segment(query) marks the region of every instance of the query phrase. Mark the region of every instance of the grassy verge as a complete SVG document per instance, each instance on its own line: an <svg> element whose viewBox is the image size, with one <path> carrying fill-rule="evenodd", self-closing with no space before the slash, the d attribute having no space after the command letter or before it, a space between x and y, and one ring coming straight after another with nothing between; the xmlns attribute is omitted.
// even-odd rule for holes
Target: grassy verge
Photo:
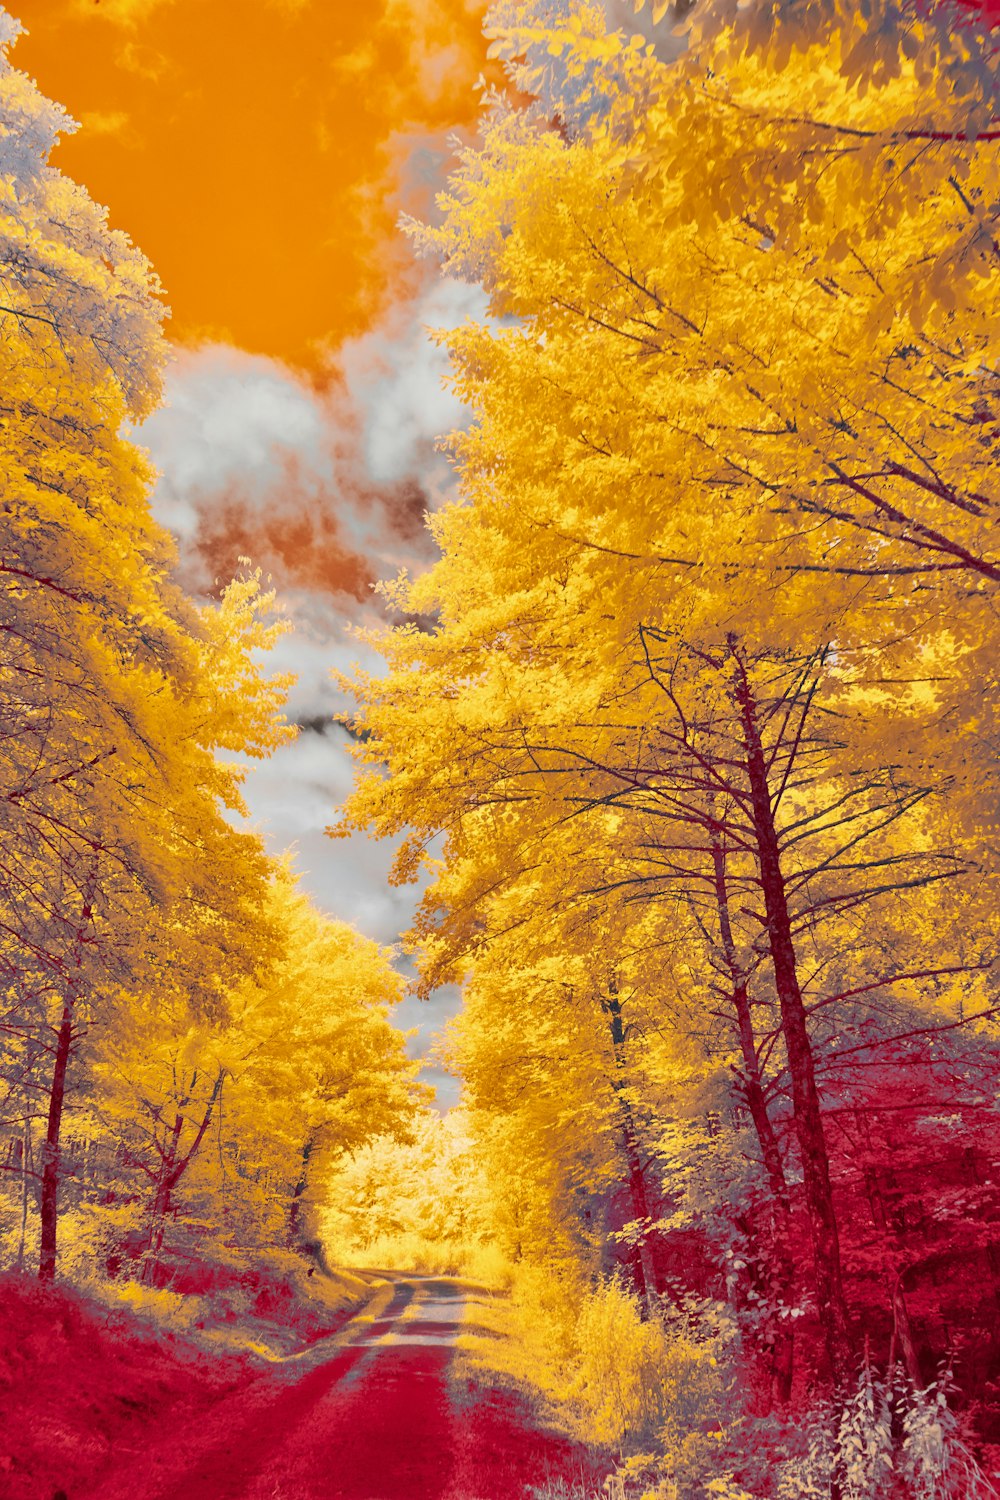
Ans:
<svg viewBox="0 0 1000 1500"><path fill-rule="evenodd" d="M253 1354L269 1362L286 1358L318 1340L335 1333L385 1285L379 1277L337 1268L325 1274L294 1253L277 1249L224 1257L219 1254L173 1276L167 1289L150 1288L134 1281L95 1282L86 1287L89 1294L102 1303L147 1320L212 1352Z"/></svg>
<svg viewBox="0 0 1000 1500"><path fill-rule="evenodd" d="M135 1450L146 1432L189 1429L207 1409L233 1391L252 1382L277 1361L293 1358L341 1329L360 1307L373 1317L392 1290L383 1280L346 1273L325 1276L281 1252L246 1265L242 1280L205 1266L199 1294L152 1290L133 1283L96 1283L80 1290L61 1283L45 1288L31 1277L0 1275L0 1492L4 1500L49 1500L61 1491L69 1497L92 1484L112 1465L117 1450Z"/></svg>
<svg viewBox="0 0 1000 1500"><path fill-rule="evenodd" d="M607 1500L606 1479L615 1471L615 1455L606 1445L595 1441L584 1412L571 1397L558 1371L559 1350L549 1346L544 1358L534 1339L526 1336L524 1294L515 1284L513 1290L509 1285L477 1286L468 1297L466 1317L449 1375L454 1387L512 1399L529 1412L536 1427L570 1440L574 1453L569 1472L553 1477L539 1472L533 1494L559 1500Z"/></svg>
<svg viewBox="0 0 1000 1500"><path fill-rule="evenodd" d="M545 1272L517 1269L510 1296L486 1296L476 1304L462 1341L457 1374L527 1392L540 1421L571 1436L586 1454L579 1477L539 1475L532 1500L829 1500L834 1493L881 1500L1000 1500L991 1452L975 1451L965 1416L952 1410L943 1383L916 1391L899 1371L889 1380L865 1368L837 1399L814 1395L811 1402L769 1412L756 1412L748 1401L739 1341L706 1303L680 1317L676 1309L642 1318L637 1301L613 1281L586 1288L551 1266Z"/></svg>

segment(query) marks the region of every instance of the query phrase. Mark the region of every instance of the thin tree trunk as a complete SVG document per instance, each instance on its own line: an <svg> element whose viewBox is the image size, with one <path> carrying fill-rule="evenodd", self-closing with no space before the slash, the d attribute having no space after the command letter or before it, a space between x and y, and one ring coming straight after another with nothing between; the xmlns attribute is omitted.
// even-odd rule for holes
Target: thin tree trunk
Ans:
<svg viewBox="0 0 1000 1500"><path fill-rule="evenodd" d="M620 998L612 986L602 1003L608 1015L615 1062L615 1071L611 1080L618 1106L626 1168L626 1180L633 1214L642 1227L641 1235L633 1250L631 1259L636 1288L644 1305L649 1308L660 1289L655 1265L648 1241L651 1217L640 1143L633 1112L627 1096L627 1064L625 1048L625 1033Z"/></svg>
<svg viewBox="0 0 1000 1500"><path fill-rule="evenodd" d="M789 1196L778 1140L768 1113L760 1070L746 978L739 964L731 926L724 854L717 835L713 833L712 844L715 890L723 955L732 985L731 1000L736 1016L743 1066L741 1076L742 1090L757 1136L770 1189L776 1202L787 1215Z"/></svg>
<svg viewBox="0 0 1000 1500"><path fill-rule="evenodd" d="M179 1157L180 1142L186 1117L178 1110L168 1139L169 1143L164 1146L162 1165L153 1202L147 1262L143 1272L143 1280L149 1280L158 1267L167 1218L172 1209L173 1192L199 1149L210 1125L222 1091L226 1070L220 1067L201 1120L190 1145L183 1157Z"/></svg>
<svg viewBox="0 0 1000 1500"><path fill-rule="evenodd" d="M42 1153L42 1172L40 1204L41 1241L38 1279L50 1282L55 1276L57 1253L58 1194L60 1173L60 1135L65 1096L67 1072L73 1037L73 1002L68 997L64 1002L61 1022L58 1030L52 1080L49 1097L46 1137Z"/></svg>
<svg viewBox="0 0 1000 1500"><path fill-rule="evenodd" d="M26 1118L24 1122L24 1134L21 1143L21 1211L19 1237L16 1265L18 1272L23 1270L26 1245L26 1236L29 1206L29 1173L31 1169L31 1150L32 1146L30 1121Z"/></svg>
<svg viewBox="0 0 1000 1500"><path fill-rule="evenodd" d="M303 1201L308 1182L308 1173L309 1163L315 1144L315 1136L311 1135L303 1145L301 1156L300 1174L293 1191L288 1216L287 1245L293 1249L300 1241L302 1229Z"/></svg>
<svg viewBox="0 0 1000 1500"><path fill-rule="evenodd" d="M150 1224L145 1261L139 1278L144 1282L154 1281L159 1265L159 1257L165 1230L165 1220L170 1209L172 1190L172 1174L176 1164L180 1138L184 1122L184 1116L178 1112L164 1144L159 1172L150 1215Z"/></svg>
<svg viewBox="0 0 1000 1500"><path fill-rule="evenodd" d="M792 1091L795 1129L802 1163L804 1191L813 1249L817 1303L823 1329L831 1377L838 1386L845 1378L849 1345L849 1324L843 1290L838 1226L833 1201L829 1164L812 1052L800 988L767 769L751 684L733 637L729 646L735 666L734 697L741 716L767 930Z"/></svg>
<svg viewBox="0 0 1000 1500"><path fill-rule="evenodd" d="M897 1344L902 1351L904 1366L915 1389L919 1390L924 1388L924 1380L904 1294L903 1286L905 1275L904 1271L896 1279L892 1294L892 1311L893 1317L892 1342L893 1350Z"/></svg>
<svg viewBox="0 0 1000 1500"><path fill-rule="evenodd" d="M68 1067L74 1039L73 1021L76 1004L80 994L86 931L92 920L97 874L96 856L85 883L79 925L76 929L71 961L65 979L62 1017L58 1028L47 1118L46 1138L42 1150L42 1172L40 1198L40 1244L39 1279L46 1282L54 1279L57 1257L57 1236L61 1133Z"/></svg>
<svg viewBox="0 0 1000 1500"><path fill-rule="evenodd" d="M771 1194L775 1291L785 1300L795 1285L794 1265L790 1251L791 1233L790 1199L778 1139L769 1116L758 1056L746 976L739 962L731 926L725 856L717 831L713 830L711 836L715 891L723 956L731 981L731 1000L736 1015L743 1065L741 1078L742 1090L756 1133ZM775 1319L770 1333L770 1394L773 1402L785 1406L790 1399L794 1366L794 1328L788 1320L782 1323Z"/></svg>

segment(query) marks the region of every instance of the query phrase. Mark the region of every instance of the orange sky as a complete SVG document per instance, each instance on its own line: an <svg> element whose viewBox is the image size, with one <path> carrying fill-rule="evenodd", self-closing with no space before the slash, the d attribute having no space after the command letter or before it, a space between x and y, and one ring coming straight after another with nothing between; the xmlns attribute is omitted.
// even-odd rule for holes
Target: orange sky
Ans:
<svg viewBox="0 0 1000 1500"><path fill-rule="evenodd" d="M406 152L405 137L442 132L475 119L475 80L486 64L480 0L4 0L31 33L18 41L11 59L83 125L59 147L54 162L84 185L151 258L174 313L168 332L178 340L221 339L248 350L309 364L320 346L365 328L405 273L409 257L392 229L399 207L391 162Z"/></svg>

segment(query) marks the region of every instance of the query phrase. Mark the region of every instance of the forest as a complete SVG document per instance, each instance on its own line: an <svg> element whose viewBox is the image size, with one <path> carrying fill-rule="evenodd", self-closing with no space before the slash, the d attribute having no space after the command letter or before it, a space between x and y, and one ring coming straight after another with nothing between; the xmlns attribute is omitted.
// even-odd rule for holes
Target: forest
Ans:
<svg viewBox="0 0 1000 1500"><path fill-rule="evenodd" d="M261 665L283 624L251 563L210 602L188 599L172 578L175 545L149 513L150 466L126 430L158 401L165 350L158 285L148 263L82 190L47 162L63 114L7 63L0 80L3 127L3 521L0 595L3 629L0 900L2 1139L2 1263L43 1279L100 1272L157 1287L194 1261L248 1247L308 1247L314 1234L312 1184L329 1154L408 1127L427 1095L389 1014L402 989L387 950L315 909L299 889L290 862L267 857L260 837L240 820L246 757L264 757L294 732L281 711L288 682Z"/></svg>
<svg viewBox="0 0 1000 1500"><path fill-rule="evenodd" d="M266 665L283 619L254 559L210 600L190 599L174 579L175 544L150 513L151 465L131 430L159 402L166 349L156 274L87 194L48 162L64 115L7 62L0 74L2 405L0 872L0 1269L157 1305L256 1273L363 1265L464 1273L497 1289L508 1354L481 1345L563 1427L606 1456L615 1500L954 1500L991 1495L1000 1470L1000 1003L996 925L998 812L997 458L1000 453L1000 50L988 7L905 0L708 0L638 9L635 35L583 0L496 0L485 21L497 72L431 220L407 224L416 252L489 294L489 316L441 334L470 423L447 440L458 493L427 519L438 560L379 586L387 624L360 633L382 665L339 675L358 775L331 832L395 840L394 881L423 892L407 946L421 996L454 983L463 1000L438 1049L463 1086L460 1109L436 1115L391 1015L405 988L396 954L318 911L241 817L243 768L286 742L285 679ZM591 1490L539 1477L537 1500L589 1500Z"/></svg>
<svg viewBox="0 0 1000 1500"><path fill-rule="evenodd" d="M424 986L460 981L465 1003L448 1042L491 1191L490 1234L514 1264L546 1271L545 1286L630 1298L654 1394L623 1396L606 1426L642 1425L667 1448L661 1494L976 1494L958 1428L995 1445L998 1362L996 842L996 551L998 43L982 10L899 4L718 5L694 8L681 55L611 27L601 6L497 5L491 34L510 83L487 99L481 143L464 150L432 224L410 226L418 249L489 290L491 318L447 336L457 386L474 419L450 444L462 496L429 522L441 556L426 574L386 586L387 600L416 621L373 636L388 672L353 680L362 772L343 824L403 837L396 878L431 874L414 937ZM554 1309L573 1359L587 1355L584 1321ZM803 1405L840 1411L797 1449ZM958 1445L936 1481L926 1434Z"/></svg>

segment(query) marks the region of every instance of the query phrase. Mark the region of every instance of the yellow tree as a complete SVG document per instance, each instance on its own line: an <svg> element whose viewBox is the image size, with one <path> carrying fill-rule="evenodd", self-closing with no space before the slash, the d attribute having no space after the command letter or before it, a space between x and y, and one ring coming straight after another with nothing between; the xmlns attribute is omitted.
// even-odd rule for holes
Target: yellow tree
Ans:
<svg viewBox="0 0 1000 1500"><path fill-rule="evenodd" d="M417 1079L420 1064L406 1056L406 1035L392 1024L391 1011L402 997L402 981L392 966L392 954L345 923L321 916L300 893L286 870L274 883L270 904L282 936L283 950L280 965L267 987L246 988L233 999L233 1020L247 1041L243 1064L233 1069L239 1099L234 1126L252 1140L255 1131L281 1142L287 1242L299 1248L317 1249L316 1204L323 1199L325 1181L339 1159L376 1137L406 1138L431 1091Z"/></svg>
<svg viewBox="0 0 1000 1500"><path fill-rule="evenodd" d="M59 1177L59 1140L71 1061L80 1041L108 1007L110 995L124 983L142 984L151 972L175 964L174 982L185 977L190 1004L212 1007L224 985L259 968L266 954L266 928L259 916L268 866L257 835L233 826L222 809L243 810L238 788L243 769L216 759L215 747L263 754L289 733L276 711L284 685L264 680L255 653L269 644L274 632L257 618L262 601L256 577L232 585L218 610L205 610L201 641L192 638L198 674L181 695L175 683L161 689L156 738L141 744L142 777L133 768L112 821L95 828L94 805L100 818L105 787L81 775L66 778L71 800L59 806L67 838L53 841L31 867L36 878L61 894L66 906L44 914L45 958L36 972L44 1007L27 1016L28 1025L52 1031L42 1053L51 1056L40 1179L41 1274L54 1274ZM121 734L108 751L116 763L125 740ZM47 827L52 803L46 803L43 821Z"/></svg>
<svg viewBox="0 0 1000 1500"><path fill-rule="evenodd" d="M318 1254L314 1206L318 1182L336 1157L385 1132L406 1133L425 1092L405 1051L405 1038L388 1017L402 990L388 953L346 925L320 916L297 889L286 866L273 876L254 935L264 944L256 972L250 976L204 945L198 963L216 985L215 1004L202 1004L183 970L154 975L159 1005L143 1010L144 995L119 997L116 1023L107 1025L93 1050L93 1108L105 1131L104 1171L119 1182L125 1205L124 1222L109 1214L103 1238L111 1257L130 1249L148 1278L165 1274L171 1231L182 1237L189 1218L212 1224L214 1241L243 1245L283 1243ZM91 1190L99 1195L108 1184L97 1179Z"/></svg>
<svg viewBox="0 0 1000 1500"><path fill-rule="evenodd" d="M3 322L3 546L0 561L0 625L5 643L0 689L4 729L0 784L0 960L13 1031L33 1030L49 1065L41 1166L42 1276L54 1274L60 1131L67 1076L82 1000L142 961L161 912L178 899L200 905L208 925L246 922L247 883L227 889L227 868L255 868L260 889L264 866L255 840L228 827L219 802L239 806L239 771L214 760L216 750L265 753L287 733L277 714L282 685L265 685L254 651L271 638L259 615L266 606L255 577L234 586L220 612L195 610L170 579L173 545L149 515L149 463L120 430L146 413L157 397L164 348L157 285L144 258L80 189L48 163L50 147L69 122L4 57L0 69L0 110L5 168L0 196L0 318ZM0 42L8 46L18 29L3 15Z"/></svg>
<svg viewBox="0 0 1000 1500"><path fill-rule="evenodd" d="M500 298L545 300L545 282L570 269L561 253L568 235L592 271L585 281L563 279L561 309L631 343L644 367L673 354L684 364L688 398L672 405L670 420L726 465L730 487L757 486L760 508L823 517L805 561L846 540L843 522L871 533L837 562L895 573L965 570L973 583L995 579L989 497L975 492L992 440L991 346L997 273L996 206L990 189L997 155L997 69L992 31L974 14L882 1L865 14L844 3L737 7L711 0L690 17L688 50L674 63L610 28L599 7L569 3L562 22L533 17L532 5L499 5L494 11L495 46L524 90L544 96L527 129L536 132L542 110L559 112L570 147L600 148L608 211L602 233L565 198L532 250L544 280L531 289L515 270L523 228L544 200L537 187L526 208L502 224L506 244L480 238L468 212L431 239L462 265L486 276ZM512 184L483 170L487 155L469 157L450 200L481 211L490 192L494 215ZM633 203L668 231L658 253L634 233ZM698 410L713 376L718 403L714 422L687 428L684 409ZM509 118L494 122L493 145L521 127Z"/></svg>
<svg viewBox="0 0 1000 1500"><path fill-rule="evenodd" d="M762 901L759 935L781 1014L831 1366L843 1370L847 1337L828 1164L796 935L904 884L900 852L885 830L943 787L941 723L951 709L972 748L989 741L963 685L990 656L991 512L982 484L985 400L991 391L996 267L980 221L995 144L984 127L996 63L988 49L930 27L931 71L913 58L914 25L885 6L877 47L890 58L870 89L856 87L858 23L837 10L817 41L723 28L674 68L609 32L597 11L579 8L570 27L513 24L498 39L510 57L566 54L578 116L547 130L551 100L526 117L498 107L442 202L443 224L419 237L459 272L479 276L516 327L468 327L451 338L460 390L476 412L472 429L456 441L465 499L432 523L444 557L425 579L389 591L398 606L440 618L435 634L405 628L380 641L391 675L359 680L361 759L390 765L365 777L346 817L393 834L412 824L397 869L406 878L443 828L449 863L466 857L474 818L491 817L507 863L500 882L519 874L547 829L593 803L673 806L667 817L706 834L698 878L718 884L712 849L712 796L727 805L724 833ZM668 641L707 666L691 693L678 694L662 660ZM912 878L919 882L961 867L945 835L940 855L925 840ZM864 870L850 868L854 821L866 843ZM832 119L851 144L818 150ZM841 886L805 911L819 876ZM706 749L702 693L721 737ZM734 187L745 182L762 200L748 208ZM900 753L886 757L884 731L891 723ZM814 703L822 702L828 730L816 737ZM748 131L732 136L733 99ZM807 769L816 751L825 759L818 780Z"/></svg>
<svg viewBox="0 0 1000 1500"><path fill-rule="evenodd" d="M358 1146L335 1161L325 1184L325 1206L319 1216L320 1233L331 1254L345 1263L454 1272L464 1270L469 1255L491 1231L485 1208L486 1188L464 1110L458 1108L442 1116L425 1109L413 1117L407 1135L385 1134Z"/></svg>

